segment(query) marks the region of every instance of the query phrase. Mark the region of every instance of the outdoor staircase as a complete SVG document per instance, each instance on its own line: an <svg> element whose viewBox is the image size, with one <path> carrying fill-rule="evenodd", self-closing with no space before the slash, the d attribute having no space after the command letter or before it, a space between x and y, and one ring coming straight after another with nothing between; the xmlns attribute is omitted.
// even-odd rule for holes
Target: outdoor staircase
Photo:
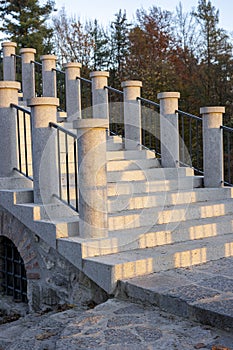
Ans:
<svg viewBox="0 0 233 350"><path fill-rule="evenodd" d="M160 160L154 157L154 153L148 150L125 150L122 138L115 136L110 136L107 143L108 219L109 230L107 238L85 239L79 236L79 214L55 198L53 204L39 205L33 203L32 181L18 175L5 183L2 179L0 195L0 203L31 230L62 255L81 270L98 285L110 294L116 290L117 281L169 269L194 265L221 258L233 254L233 189L229 187L219 188L203 188L203 177L194 175L193 169L187 167L173 168L161 168ZM64 127L72 127L67 123L63 123Z"/></svg>

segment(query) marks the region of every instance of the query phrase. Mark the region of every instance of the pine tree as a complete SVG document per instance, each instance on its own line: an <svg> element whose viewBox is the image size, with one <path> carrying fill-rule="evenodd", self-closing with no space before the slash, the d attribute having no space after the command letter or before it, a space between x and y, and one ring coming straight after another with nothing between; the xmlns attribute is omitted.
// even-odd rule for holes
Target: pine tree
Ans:
<svg viewBox="0 0 233 350"><path fill-rule="evenodd" d="M54 3L52 0L48 0L44 5L40 5L38 0L2 0L0 3L0 16L2 23L0 28L5 40L10 40L16 42L18 46L18 49L25 47L32 47L36 49L38 58L42 54L46 54L51 53L52 47L52 37L53 29L49 28L46 22L49 18L50 14L54 11Z"/></svg>

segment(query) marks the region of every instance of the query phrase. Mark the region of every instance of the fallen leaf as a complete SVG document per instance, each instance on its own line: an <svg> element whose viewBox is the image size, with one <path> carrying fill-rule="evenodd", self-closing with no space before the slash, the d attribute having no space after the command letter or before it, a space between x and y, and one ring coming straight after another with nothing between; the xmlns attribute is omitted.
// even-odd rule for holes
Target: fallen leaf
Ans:
<svg viewBox="0 0 233 350"><path fill-rule="evenodd" d="M206 347L207 346L203 343L199 343L195 345L194 348L197 349L201 349Z"/></svg>
<svg viewBox="0 0 233 350"><path fill-rule="evenodd" d="M51 337L56 335L58 333L46 332L38 335L36 335L36 339L38 340L42 340L49 339Z"/></svg>
<svg viewBox="0 0 233 350"><path fill-rule="evenodd" d="M232 350L230 348L220 345L216 345L212 347L212 350Z"/></svg>

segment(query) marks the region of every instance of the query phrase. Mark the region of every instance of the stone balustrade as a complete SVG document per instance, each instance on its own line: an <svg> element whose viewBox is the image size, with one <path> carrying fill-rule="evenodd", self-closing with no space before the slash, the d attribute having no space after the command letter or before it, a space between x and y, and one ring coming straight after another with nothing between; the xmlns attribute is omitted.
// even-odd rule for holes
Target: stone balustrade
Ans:
<svg viewBox="0 0 233 350"><path fill-rule="evenodd" d="M81 64L72 62L64 65L65 70L66 100L68 121L74 121L74 128L77 129L79 148L79 165L80 179L79 186L80 233L81 237L106 237L107 233L106 150L106 131L109 127L109 107L108 92L105 88L108 84L109 72L92 72L90 76L92 83L92 97L93 119L81 120L81 97L80 78ZM35 72L33 63L36 51L31 48L22 48L20 52L22 60L22 82L23 98L31 108L33 145L32 156L34 183L34 203L49 203L58 191L56 160L56 147L48 122L56 123L56 113L58 105L55 68L56 56L52 55L42 56L43 97L35 97ZM18 104L17 93L21 85L15 81L14 59L16 43L3 43L3 62L4 80L0 84L0 136L1 148L6 151L0 155L0 177L11 176L16 163L15 121L10 103ZM200 109L203 116L203 128L204 186L209 187L217 187L222 186L223 178L223 151L221 130L223 107L205 107ZM175 168L179 166L179 134L177 110L178 106L179 92L162 92L157 95L160 102L160 119L161 163L163 167ZM139 99L142 82L130 80L122 83L124 98L125 150L141 150L141 108ZM98 183L92 181L97 178L92 175L98 173ZM49 153L49 157L45 157L45 151Z"/></svg>

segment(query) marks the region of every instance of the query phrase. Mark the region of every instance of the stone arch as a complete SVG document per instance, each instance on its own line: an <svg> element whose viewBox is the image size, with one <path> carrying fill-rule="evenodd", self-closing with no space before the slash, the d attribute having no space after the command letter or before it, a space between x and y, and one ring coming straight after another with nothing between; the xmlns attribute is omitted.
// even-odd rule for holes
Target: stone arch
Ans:
<svg viewBox="0 0 233 350"><path fill-rule="evenodd" d="M23 260L26 272L27 279L36 280L40 279L40 267L38 255L35 245L35 235L15 217L13 215L1 208L0 211L0 219L1 217L0 226L0 236L6 237L13 242Z"/></svg>

